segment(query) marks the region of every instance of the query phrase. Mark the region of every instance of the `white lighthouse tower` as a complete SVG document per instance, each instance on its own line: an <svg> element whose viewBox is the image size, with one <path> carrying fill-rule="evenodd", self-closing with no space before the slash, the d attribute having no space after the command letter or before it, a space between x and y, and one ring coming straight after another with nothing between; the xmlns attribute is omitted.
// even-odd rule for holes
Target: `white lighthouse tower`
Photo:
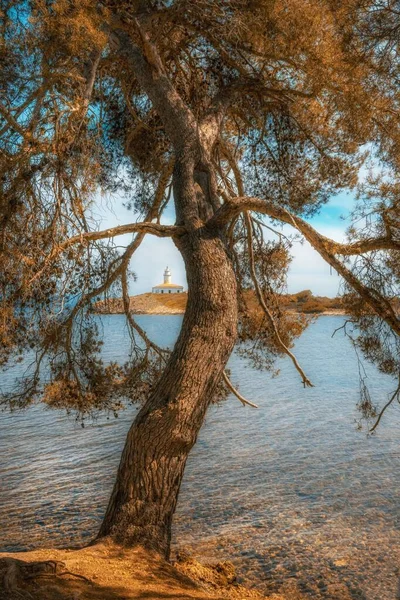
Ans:
<svg viewBox="0 0 400 600"><path fill-rule="evenodd" d="M164 284L171 284L171 271L170 271L168 266L167 266L164 272Z"/></svg>
<svg viewBox="0 0 400 600"><path fill-rule="evenodd" d="M167 266L164 272L163 279L164 277L164 282L152 288L152 293L157 294L171 294L182 293L184 290L183 286L172 283L171 279L172 275L170 270L168 266Z"/></svg>

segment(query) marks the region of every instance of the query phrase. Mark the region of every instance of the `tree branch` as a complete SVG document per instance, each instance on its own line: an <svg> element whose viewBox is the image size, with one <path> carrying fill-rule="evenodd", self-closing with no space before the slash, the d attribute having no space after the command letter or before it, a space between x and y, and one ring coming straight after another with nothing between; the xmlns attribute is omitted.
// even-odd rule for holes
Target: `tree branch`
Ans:
<svg viewBox="0 0 400 600"><path fill-rule="evenodd" d="M187 230L182 226L172 226L162 225L155 223L145 222L139 223L132 223L115 227L100 231L84 232L68 239L63 243L53 249L45 260L43 267L30 279L29 285L39 278L48 265L61 253L74 244L83 244L91 241L95 241L103 239L107 239L121 235L130 233L151 234L160 237L177 237L184 234Z"/></svg>
<svg viewBox="0 0 400 600"><path fill-rule="evenodd" d="M303 371L294 355L284 343L280 335L273 316L266 304L260 287L257 278L255 270L251 222L247 211L245 214L245 220L247 232L249 253L250 266L251 276L259 303L267 317L274 332L275 337L280 347L286 355L290 357L296 369L301 376L304 386L312 387L312 384ZM225 155L234 174L237 188L240 194L244 195L244 184L237 164L230 152L226 147L222 146L222 150ZM227 197L226 200L229 205L229 200Z"/></svg>
<svg viewBox="0 0 400 600"><path fill-rule="evenodd" d="M196 120L192 112L186 105L168 77L156 48L145 31L141 27L139 22L135 18L135 27L141 43L141 48L133 42L124 23L114 13L113 18L114 27L111 35L116 42L118 54L127 61L140 84L146 92L158 114L162 119L168 135L170 139L176 148L182 147L185 142L185 136L183 132L187 134L196 131Z"/></svg>
<svg viewBox="0 0 400 600"><path fill-rule="evenodd" d="M139 231L132 242L127 247L123 255L119 258L120 263L110 276L101 285L82 297L72 310L69 319L72 320L82 307L88 302L106 291L111 285L115 281L125 272L129 264L130 259L141 244L146 235L146 231ZM172 172L174 161L171 159L162 169L158 183L153 203L146 216L146 223L151 222L152 219L159 218L160 214L160 208L167 185Z"/></svg>
<svg viewBox="0 0 400 600"><path fill-rule="evenodd" d="M29 132L24 129L7 109L0 103L0 113L11 128L20 135L24 140L29 142L33 142L34 140Z"/></svg>
<svg viewBox="0 0 400 600"><path fill-rule="evenodd" d="M166 363L166 355L168 354L168 350L162 348L150 340L146 333L133 318L130 309L130 303L128 287L127 272L128 265L126 265L126 268L122 271L121 276L122 296L123 300L124 312L128 322L131 328L136 331L145 343L147 348L152 350L157 353L160 358Z"/></svg>
<svg viewBox="0 0 400 600"><path fill-rule="evenodd" d="M329 252L336 255L349 256L360 255L370 251L385 250L396 250L400 251L400 241L389 237L370 238L347 244L341 243L331 239L317 232L314 228L301 218L290 213L287 209L280 207L269 201L258 198L241 196L243 197L225 198L225 203L212 218L209 223L211 226L215 224L221 225L229 221L234 217L246 210L257 212L268 215L272 218L293 226L302 233L307 239L312 237L316 234L319 240Z"/></svg>
<svg viewBox="0 0 400 600"><path fill-rule="evenodd" d="M399 384L395 391L393 393L388 402L384 405L379 414L373 426L368 432L373 433L378 426L384 413L386 410L393 402L396 398L399 398L400 392L400 378L399 380Z"/></svg>
<svg viewBox="0 0 400 600"><path fill-rule="evenodd" d="M235 395L243 405L244 406L248 405L254 408L260 408L256 404L249 401L243 397L233 385L229 379L225 371L223 371L223 379L226 385L233 395Z"/></svg>
<svg viewBox="0 0 400 600"><path fill-rule="evenodd" d="M242 212L250 210L265 214L273 218L289 224L302 233L305 238L327 263L333 267L364 300L373 310L380 317L390 326L393 331L400 335L400 321L389 301L375 290L365 285L338 259L336 255L355 255L374 250L400 250L400 243L388 238L377 238L373 240L366 240L347 245L338 243L318 233L314 228L301 218L290 213L287 209L277 206L271 202L257 198L249 197L239 197L232 199L225 196L225 203L213 217L207 222L206 227L220 227Z"/></svg>
<svg viewBox="0 0 400 600"><path fill-rule="evenodd" d="M252 233L252 227L249 215L246 211L245 216L245 220L247 232L249 259L251 276L258 300L271 326L277 342L282 351L291 359L296 369L301 376L304 387L313 387L313 385L302 369L293 353L289 349L283 341L281 337L274 318L265 301L262 291L258 282L255 269Z"/></svg>
<svg viewBox="0 0 400 600"><path fill-rule="evenodd" d="M158 237L178 237L187 232L184 226L171 226L148 222L139 222L122 225L100 231L86 232L73 237L66 240L63 244L59 246L59 251L61 251L76 243L82 243L115 237L129 233L142 233L154 235Z"/></svg>

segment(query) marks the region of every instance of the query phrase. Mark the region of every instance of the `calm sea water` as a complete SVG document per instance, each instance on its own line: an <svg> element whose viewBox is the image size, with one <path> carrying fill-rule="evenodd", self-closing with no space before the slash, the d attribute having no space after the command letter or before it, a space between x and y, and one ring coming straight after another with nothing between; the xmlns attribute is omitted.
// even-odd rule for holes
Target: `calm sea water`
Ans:
<svg viewBox="0 0 400 600"><path fill-rule="evenodd" d="M400 493L399 447L400 409L389 409L376 435L369 437L356 430L358 390L358 365L350 343L339 333L332 339L332 331L341 325L343 318L323 316L310 326L297 343L295 351L316 387L304 390L288 360L279 360L280 376L272 379L268 373L256 371L235 355L230 362L233 382L240 382L240 392L261 406L258 410L243 407L234 397L210 410L198 441L189 459L174 524L174 550L183 548L207 559L232 559L241 575L264 591L296 592L306 598L382 600L396 599L400 561L398 497ZM41 546L64 546L88 541L97 532L111 489L125 436L137 409L131 406L116 419L101 418L83 429L72 417L41 407L33 407L23 413L0 413L0 550L14 551ZM104 352L109 359L124 359L129 344L122 315L101 317L107 343ZM139 316L138 321L157 342L171 346L181 326L180 316ZM376 400L383 404L394 384L368 365L369 386ZM2 385L7 386L18 372L14 371L2 376Z"/></svg>

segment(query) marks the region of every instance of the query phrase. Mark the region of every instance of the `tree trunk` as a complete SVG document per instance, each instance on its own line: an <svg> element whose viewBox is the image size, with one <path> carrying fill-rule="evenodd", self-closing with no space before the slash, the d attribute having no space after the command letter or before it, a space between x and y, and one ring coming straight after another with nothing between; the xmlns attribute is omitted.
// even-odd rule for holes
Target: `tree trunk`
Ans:
<svg viewBox="0 0 400 600"><path fill-rule="evenodd" d="M222 239L217 233L198 228L179 239L179 247L185 262L189 288L187 306L180 334L165 370L150 398L138 414L128 434L111 498L99 534L99 538L107 536L124 545L140 544L158 551L169 557L172 520L188 454L195 443L206 413L236 340L237 332L237 305L235 276Z"/></svg>

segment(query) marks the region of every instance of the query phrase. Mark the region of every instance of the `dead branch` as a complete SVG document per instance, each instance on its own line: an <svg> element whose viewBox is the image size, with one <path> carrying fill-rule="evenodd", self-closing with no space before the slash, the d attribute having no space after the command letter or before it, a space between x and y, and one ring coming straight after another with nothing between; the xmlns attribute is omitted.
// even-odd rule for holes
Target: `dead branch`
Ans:
<svg viewBox="0 0 400 600"><path fill-rule="evenodd" d="M233 385L229 379L225 371L223 371L223 379L226 385L233 395L235 395L238 400L245 406L247 405L252 407L255 408L260 408L255 404L243 397Z"/></svg>
<svg viewBox="0 0 400 600"><path fill-rule="evenodd" d="M128 290L127 273L127 269L122 271L121 278L122 291L123 303L125 315L131 328L136 331L143 340L146 345L147 349L151 349L166 363L166 355L168 354L168 350L162 348L150 340L146 333L139 325L134 319L130 310L130 304Z"/></svg>
<svg viewBox="0 0 400 600"><path fill-rule="evenodd" d="M282 351L290 357L296 369L301 376L304 387L313 387L313 385L302 369L293 353L289 349L283 341L281 337L274 318L266 303L265 302L263 294L257 279L255 268L254 259L253 245L252 226L250 218L247 212L244 214L248 239L248 247L250 266L251 276L258 300L271 326L277 342Z"/></svg>
<svg viewBox="0 0 400 600"><path fill-rule="evenodd" d="M373 426L368 432L373 433L378 426L380 422L383 415L389 406L393 403L396 398L398 399L400 395L400 377L399 380L399 384L395 391L393 393L389 400L383 407L379 413L379 414Z"/></svg>

